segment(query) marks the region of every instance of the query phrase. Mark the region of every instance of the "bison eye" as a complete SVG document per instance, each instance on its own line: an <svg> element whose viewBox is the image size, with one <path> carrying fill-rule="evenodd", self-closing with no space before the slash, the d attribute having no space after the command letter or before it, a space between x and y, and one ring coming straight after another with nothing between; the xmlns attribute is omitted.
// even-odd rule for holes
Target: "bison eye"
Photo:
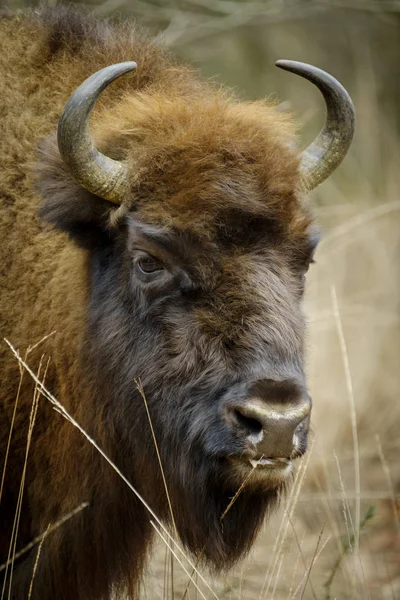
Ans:
<svg viewBox="0 0 400 600"><path fill-rule="evenodd" d="M143 257L137 260L137 266L140 272L144 274L151 274L164 269L163 265L158 260L150 256L146 256L148 257Z"/></svg>

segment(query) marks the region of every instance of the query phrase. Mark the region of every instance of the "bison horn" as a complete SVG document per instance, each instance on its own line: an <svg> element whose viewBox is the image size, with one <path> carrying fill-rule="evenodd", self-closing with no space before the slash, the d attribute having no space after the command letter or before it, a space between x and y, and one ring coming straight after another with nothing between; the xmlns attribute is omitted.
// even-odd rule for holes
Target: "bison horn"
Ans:
<svg viewBox="0 0 400 600"><path fill-rule="evenodd" d="M92 141L89 130L89 118L96 101L103 90L114 80L124 74L136 68L136 62L123 62L102 69L87 78L73 93L67 103L59 120L57 137L60 154L78 182L89 191L116 204L120 204L127 190L128 180L125 166L120 162L112 159L104 155L97 150Z"/></svg>
<svg viewBox="0 0 400 600"><path fill-rule="evenodd" d="M354 134L355 118L354 106L349 95L342 85L333 77L319 68L300 62L285 60L276 61L276 66L299 75L307 79L317 86L323 95L327 106L327 117L325 125L316 138L302 153L300 167L305 188L309 191L313 189L325 180L334 171L344 158L349 148Z"/></svg>

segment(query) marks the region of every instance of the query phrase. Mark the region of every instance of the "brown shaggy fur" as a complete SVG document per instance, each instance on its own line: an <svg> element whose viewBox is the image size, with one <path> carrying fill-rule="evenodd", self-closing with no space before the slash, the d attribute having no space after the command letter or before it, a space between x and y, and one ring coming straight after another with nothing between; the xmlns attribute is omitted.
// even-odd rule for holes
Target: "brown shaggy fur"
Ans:
<svg viewBox="0 0 400 600"><path fill-rule="evenodd" d="M296 193L299 185L298 158L292 149L293 135L291 121L267 101L241 103L229 92L199 81L189 68L177 65L163 49L130 24L111 25L62 8L0 18L0 133L0 230L2 234L0 266L0 332L23 353L52 331L56 332L29 353L28 361L35 370L43 353L51 360L45 384L113 459L161 517L168 521L168 509L143 405L134 383L137 376L142 378L166 470L179 533L185 545L195 554L205 548L203 560L220 569L229 566L249 548L264 515L278 499L281 486L263 483L243 493L220 528L219 517L240 483L239 477L224 471L220 457L243 451L237 439L231 440L215 416L220 396L239 385L265 378L303 380L303 323L300 306L304 275L314 246L310 215ZM147 512L86 441L41 398L30 454L17 549L86 500L91 506L45 539L31 596L36 600L101 600L123 590L135 597L151 536ZM127 163L132 188L121 210L84 190L74 180L59 157L54 135L57 120L69 95L86 77L108 64L135 59L138 69L110 86L97 103L91 126L100 150ZM33 385L24 374L0 510L0 564L7 554L23 462ZM0 346L1 402L0 455L4 457L20 374L4 342ZM138 247L172 263L174 278L155 288L132 278L131 265ZM14 566L12 599L26 598L36 552L31 552ZM39 220L40 195L44 199Z"/></svg>

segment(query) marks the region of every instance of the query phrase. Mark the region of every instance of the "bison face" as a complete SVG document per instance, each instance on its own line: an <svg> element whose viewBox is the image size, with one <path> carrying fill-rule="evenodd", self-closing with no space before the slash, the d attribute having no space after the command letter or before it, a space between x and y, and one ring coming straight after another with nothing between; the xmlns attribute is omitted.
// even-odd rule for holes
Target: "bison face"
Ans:
<svg viewBox="0 0 400 600"><path fill-rule="evenodd" d="M43 153L41 192L48 197L41 214L65 231L88 253L88 284L87 329L81 364L84 380L95 381L90 411L104 414L105 439L118 439L118 445L110 451L116 462L162 518L171 518L149 419L157 442L178 532L187 546L217 567L227 566L247 550L266 513L273 508L292 476L293 460L306 450L311 403L307 393L303 367L304 326L301 305L305 276L318 239L306 206L295 195L296 160L286 149L287 160L275 166L280 178L273 181L284 190L280 195L270 185L263 166L241 157L237 165L223 153L217 162L215 152L206 169L203 161L196 177L192 170L183 183L184 199L177 185L196 161L188 147L185 157L172 155L165 176L156 171L159 160L150 161L145 180L135 188L135 204L110 226L108 204L76 186L55 154L49 163L50 147ZM61 177L70 182L66 198L67 185L56 187ZM232 499L240 487L242 492L225 515Z"/></svg>
<svg viewBox="0 0 400 600"><path fill-rule="evenodd" d="M311 258L311 239L307 243L302 264L293 265L277 243L271 247L272 229L259 217L265 229L259 240L255 240L256 218L243 219L236 224L235 239L243 244L246 236L251 238L251 249L198 239L193 233L163 230L128 217L126 242L130 272L131 315L135 314L135 329L147 343L138 344L134 362L145 391L158 398L155 411L170 403L179 417L183 406L181 430L174 432L174 444L182 446L186 438L191 448L195 445L210 456L220 459L225 475L238 485L246 470L258 467L250 482L279 483L291 473L291 459L302 454L305 449L311 403L306 391L302 363L304 327L299 305L303 289L304 273ZM216 231L227 227L220 220ZM268 230L271 244L265 243Z"/></svg>
<svg viewBox="0 0 400 600"><path fill-rule="evenodd" d="M119 431L120 447L116 452L117 461L157 512L168 520L170 515L151 430L152 426L159 450L178 531L189 548L221 567L236 559L247 548L267 510L273 507L292 475L293 460L305 453L311 404L307 393L303 369L303 348L304 326L300 306L305 273L312 256L314 240L309 231L304 233L302 246L290 251L289 239L281 239L268 220L232 211L230 222L225 211L216 219L213 236L203 237L188 229L150 225L139 212L127 214L108 244L92 251L90 262L91 292L85 362L90 355L89 368L98 383L98 397L107 404L110 432ZM237 500L220 522L232 498L245 481L245 486Z"/></svg>
<svg viewBox="0 0 400 600"><path fill-rule="evenodd" d="M275 505L292 474L292 461L306 451L311 406L303 370L304 324L300 306L305 276L318 240L308 211L297 194L300 189L315 187L339 164L351 142L354 120L351 102L343 88L327 74L306 65L281 64L317 83L327 100L328 116L326 127L300 158L293 150L290 125L286 117L265 103L241 104L227 94L196 91L192 98L173 91L127 95L115 108L114 118L97 120L98 144L107 154L100 154L89 136L87 119L100 90L118 75L134 68L132 62L105 69L89 78L72 96L59 123L58 142L62 160L53 141L43 147L39 188L46 201L41 215L67 234L88 253L88 303L86 311L85 338L80 357L82 388L90 381L90 400L83 414L101 415L103 438L111 441L108 452L161 518L173 521L186 546L216 567L227 567L248 549L266 513Z"/></svg>

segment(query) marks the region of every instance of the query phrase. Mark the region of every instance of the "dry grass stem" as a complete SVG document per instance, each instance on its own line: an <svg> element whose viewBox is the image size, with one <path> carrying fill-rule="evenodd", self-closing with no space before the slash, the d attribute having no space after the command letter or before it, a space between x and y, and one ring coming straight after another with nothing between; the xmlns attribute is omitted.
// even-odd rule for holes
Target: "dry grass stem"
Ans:
<svg viewBox="0 0 400 600"><path fill-rule="evenodd" d="M163 541L170 551L174 556L186 574L190 579L191 582L204 600L207 600L206 596L203 593L198 586L194 579L186 568L173 549L166 538L165 538L151 519L150 522L156 532Z"/></svg>
<svg viewBox="0 0 400 600"><path fill-rule="evenodd" d="M257 467L253 467L251 471L249 473L245 478L240 486L234 495L224 511L220 517L220 521L222 524L222 522L237 499L241 493L247 483L252 476L256 468ZM264 454L262 457L263 458Z"/></svg>
<svg viewBox="0 0 400 600"><path fill-rule="evenodd" d="M178 539L178 534L173 511L169 492L162 463L158 445L152 421L149 410L147 401L143 387L139 378L135 382L138 390L143 400L150 427L155 448L165 490L170 513L176 539ZM171 552L170 557L170 569L171 591L171 596L174 597L174 574L173 555ZM167 586L167 595L168 593L168 584ZM168 583L169 578L167 578Z"/></svg>
<svg viewBox="0 0 400 600"><path fill-rule="evenodd" d="M307 563L303 553L301 545L295 528L292 519L288 514L288 520L292 529L295 541L299 551L301 559L302 560L305 572L305 577L307 577L307 571L311 570L312 562L310 566L311 567L307 567ZM310 585L312 593L314 600L317 600L316 594L310 579ZM301 598L302 598L307 584L307 578L305 584L302 594ZM316 547L318 551L319 540Z"/></svg>
<svg viewBox="0 0 400 600"><path fill-rule="evenodd" d="M299 564L301 559L301 553L297 552L296 560L295 563L292 574L291 583L288 593L287 598L287 600L292 600L292 598L296 596L300 588L300 583L298 588L293 595L293 591L297 574L299 568ZM301 546L304 542L304 533L301 542Z"/></svg>
<svg viewBox="0 0 400 600"><path fill-rule="evenodd" d="M1 502L4 485L6 470L8 462L9 452L11 444L12 436L14 429L15 420L19 401L22 384L23 378L23 370L20 374L20 377L15 401L14 406L8 438L6 452L5 454L3 467L2 476L0 487L0 505Z"/></svg>
<svg viewBox="0 0 400 600"><path fill-rule="evenodd" d="M334 452L338 473L338 477L341 490L342 510L345 525L350 546L350 551L354 551L351 545L350 540L356 538L356 532L357 522L355 528L350 508L348 503L348 499L341 471L339 460Z"/></svg>
<svg viewBox="0 0 400 600"><path fill-rule="evenodd" d="M20 377L12 416L9 434L3 468L2 476L0 486L0 505L3 491L5 476L12 436L14 428L15 419L20 395L23 377L24 370L20 368ZM50 337L57 332L54 331L40 339L38 342L33 345L28 347L25 356L25 362L28 358L30 353Z"/></svg>
<svg viewBox="0 0 400 600"><path fill-rule="evenodd" d="M283 546L289 527L289 522L288 517L292 518L306 474L308 466L312 453L314 442L312 442L310 449L306 457L305 461L302 462L296 473L295 480L287 502L287 506L282 519L277 537L273 547L272 554L274 557L271 567L269 564L260 593L259 600L264 596L264 598L268 598L271 585L274 578L274 572L278 563L279 558L283 551Z"/></svg>
<svg viewBox="0 0 400 600"><path fill-rule="evenodd" d="M28 358L30 353L38 347L45 341L57 333L56 332L55 330L50 333L42 337L39 341L34 344L29 346L26 353L26 359Z"/></svg>
<svg viewBox="0 0 400 600"><path fill-rule="evenodd" d="M156 451L161 473L165 490L169 508L172 521L176 538L178 538L178 535L175 521L172 506L167 484L163 467L160 454L158 445L153 426L151 417L149 411L148 405L144 390L139 378L135 382L138 390L143 400L145 407L151 431L154 444Z"/></svg>
<svg viewBox="0 0 400 600"><path fill-rule="evenodd" d="M83 502L72 511L62 517L53 524L49 524L45 532L35 537L31 542L15 553L14 557L15 561L28 552L38 544L42 542L43 538L57 529L70 519L87 507L89 506L89 502ZM6 568L8 564L7 562L0 565L0 572Z"/></svg>
<svg viewBox="0 0 400 600"><path fill-rule="evenodd" d="M49 524L44 534L43 535L39 545L34 565L32 576L30 583L28 594L28 600L32 599L31 598L33 588L33 584L38 565L41 552L42 546L50 528L50 524Z"/></svg>
<svg viewBox="0 0 400 600"><path fill-rule="evenodd" d="M325 593L324 600L331 600L331 587L334 579L341 564L343 560L348 554L351 550L354 544L355 540L355 536L352 535L348 541L342 545L342 549L333 567L329 576L324 585ZM358 536L364 528L368 522L372 519L374 515L375 507L370 506L367 510L360 524L358 532ZM367 589L367 593L369 597L369 594Z"/></svg>
<svg viewBox="0 0 400 600"><path fill-rule="evenodd" d="M31 410L30 412L24 461L16 507L8 553L5 570L4 580L2 590L1 600L3 600L6 592L6 587L8 582L8 591L7 598L11 600L11 594L13 573L13 569L15 560L17 539L18 532L26 477L28 457L32 438L32 434L36 418L40 395L37 383L35 383ZM36 377L39 381L44 357L42 356L39 363L37 376ZM49 363L48 359L44 374L45 379ZM22 372L21 374L20 381L22 380Z"/></svg>
<svg viewBox="0 0 400 600"><path fill-rule="evenodd" d="M249 480L253 474L256 467L253 467L249 474L245 478L234 495L224 511L220 517L220 522L222 523L224 519L238 498L240 494ZM194 572L192 572L190 580L187 583L181 600L185 600L186 596L188 593L190 582L194 576ZM205 548L203 547L196 560L196 566L198 565L204 553Z"/></svg>
<svg viewBox="0 0 400 600"><path fill-rule="evenodd" d="M309 581L311 586L314 597L316 597L314 589L311 583L310 577L311 571L313 567L316 560L317 554L323 533L325 527L324 523L323 525L320 532L312 559L309 567L306 572L305 583L304 581L304 586L301 593L300 600L302 600Z"/></svg>
<svg viewBox="0 0 400 600"><path fill-rule="evenodd" d="M354 395L348 355L341 317L340 314L336 291L334 285L331 288L331 295L333 310L342 356L349 402L352 431L353 440L355 480L356 503L355 510L355 551L358 555L359 549L359 538L358 534L360 522L360 486L360 462L356 412Z"/></svg>
<svg viewBox="0 0 400 600"><path fill-rule="evenodd" d="M294 600L297 598L301 588L303 586L307 576L307 571L306 571L300 581L297 587L294 592L289 595L289 600ZM332 536L328 536L322 545L318 552L314 552L313 558L311 562L312 565L316 565L315 564L322 553L324 549L330 540ZM296 564L298 565L301 556L299 552L297 557ZM318 546L319 542L317 540L317 545L316 550L318 550ZM302 541L304 543L304 535ZM291 589L292 591L293 585L292 583Z"/></svg>
<svg viewBox="0 0 400 600"><path fill-rule="evenodd" d="M273 598L275 597L276 589L279 581L280 575L284 561L284 557L283 554L280 558L277 569L276 570L276 574L272 591L271 596Z"/></svg>

